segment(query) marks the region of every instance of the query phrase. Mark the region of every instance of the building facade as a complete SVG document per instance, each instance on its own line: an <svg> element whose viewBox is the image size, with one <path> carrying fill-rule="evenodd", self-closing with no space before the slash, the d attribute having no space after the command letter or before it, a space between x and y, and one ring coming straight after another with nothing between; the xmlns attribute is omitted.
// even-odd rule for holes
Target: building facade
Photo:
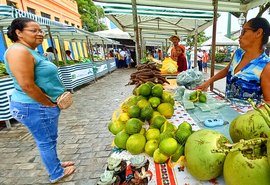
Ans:
<svg viewBox="0 0 270 185"><path fill-rule="evenodd" d="M52 20L67 24L74 27L78 28L82 28L81 20L80 19L80 15L78 12L78 8L77 4L75 0L0 0L0 4L5 5L13 6L14 8L18 9L34 14L38 16L49 18L51 20Z"/></svg>

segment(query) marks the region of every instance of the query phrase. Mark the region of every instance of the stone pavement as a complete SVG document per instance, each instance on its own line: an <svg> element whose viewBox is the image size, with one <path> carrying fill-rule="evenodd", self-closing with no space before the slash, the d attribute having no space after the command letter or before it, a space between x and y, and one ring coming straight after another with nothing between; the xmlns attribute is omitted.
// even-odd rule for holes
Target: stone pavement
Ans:
<svg viewBox="0 0 270 185"><path fill-rule="evenodd" d="M96 81L75 90L74 97L74 103L71 108L62 112L60 117L59 128L58 151L60 160L65 161L71 160L75 161L77 169L75 173L71 176L66 178L58 184L73 185L95 185L101 174L104 172L106 161L111 151L111 144L114 136L108 131L107 126L113 113L119 106L122 101L131 95L134 86L125 86L129 80L129 75L136 69L117 69L117 70ZM31 136L25 128L20 123L13 123L11 131L5 128L0 131L0 184L6 185L31 184L49 184L48 176L40 160L39 154L35 144ZM220 87L224 86L224 82L220 82Z"/></svg>

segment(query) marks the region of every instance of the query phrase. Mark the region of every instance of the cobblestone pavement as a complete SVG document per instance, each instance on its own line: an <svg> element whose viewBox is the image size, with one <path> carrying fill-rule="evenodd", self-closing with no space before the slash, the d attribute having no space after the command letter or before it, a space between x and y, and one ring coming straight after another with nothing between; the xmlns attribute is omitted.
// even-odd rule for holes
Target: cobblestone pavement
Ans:
<svg viewBox="0 0 270 185"><path fill-rule="evenodd" d="M59 129L58 150L59 158L63 161L73 160L76 164L77 170L72 176L66 178L58 184L73 185L95 185L100 176L104 171L106 161L111 151L111 144L114 136L108 131L107 126L114 111L118 108L120 103L126 98L131 95L132 90L135 86L125 86L129 80L129 75L136 69L119 69L92 83L75 90L74 97L74 103L70 109L62 111L60 118ZM24 127L18 123L13 123L11 130L5 128L0 131L0 184L6 185L33 184L49 184L48 177L46 172L41 162L38 151L32 137ZM223 81L219 84L224 86ZM205 74L207 79L209 74Z"/></svg>
<svg viewBox="0 0 270 185"><path fill-rule="evenodd" d="M129 75L136 69L119 69L94 82L74 91L74 103L70 109L62 111L59 124L58 152L60 160L65 161L71 160L75 161L77 169L75 173L71 176L66 178L58 184L73 185L95 185L100 176L104 171L106 161L111 151L111 144L114 136L108 131L107 126L114 111L118 108L120 103L126 98L131 95L134 86L125 86L129 80ZM0 131L0 184L6 185L33 184L49 184L48 176L41 162L38 151L32 137L24 127L18 123L13 123L11 131L5 128Z"/></svg>

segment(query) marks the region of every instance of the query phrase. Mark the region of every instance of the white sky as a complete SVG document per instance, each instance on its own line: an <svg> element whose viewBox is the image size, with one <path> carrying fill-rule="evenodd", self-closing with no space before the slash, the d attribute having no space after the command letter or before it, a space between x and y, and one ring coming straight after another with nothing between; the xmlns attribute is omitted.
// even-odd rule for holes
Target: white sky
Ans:
<svg viewBox="0 0 270 185"><path fill-rule="evenodd" d="M220 12L221 16L218 18L217 25L217 34L220 34L225 35L227 32L228 17L228 13ZM234 17L236 16L231 15L231 32L235 31L240 29L240 25L238 23L238 18ZM253 9L248 12L247 19L248 20L255 17L256 16L258 12L258 8L254 8L256 9ZM211 37L212 35L212 31L213 27L211 26L205 30L206 36ZM266 18L270 23L270 18L269 11L266 11L263 15L262 17Z"/></svg>

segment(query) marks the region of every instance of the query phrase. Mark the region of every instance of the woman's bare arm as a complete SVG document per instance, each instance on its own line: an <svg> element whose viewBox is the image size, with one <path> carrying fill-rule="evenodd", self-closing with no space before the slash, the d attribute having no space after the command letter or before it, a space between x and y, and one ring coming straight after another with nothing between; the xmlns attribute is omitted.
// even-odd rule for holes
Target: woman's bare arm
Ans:
<svg viewBox="0 0 270 185"><path fill-rule="evenodd" d="M11 71L17 81L19 85L26 94L38 102L46 106L57 106L51 102L48 98L35 83L34 80L34 66L35 62L33 56L27 50L27 49L20 47L13 47L15 48L10 48L6 56Z"/></svg>

